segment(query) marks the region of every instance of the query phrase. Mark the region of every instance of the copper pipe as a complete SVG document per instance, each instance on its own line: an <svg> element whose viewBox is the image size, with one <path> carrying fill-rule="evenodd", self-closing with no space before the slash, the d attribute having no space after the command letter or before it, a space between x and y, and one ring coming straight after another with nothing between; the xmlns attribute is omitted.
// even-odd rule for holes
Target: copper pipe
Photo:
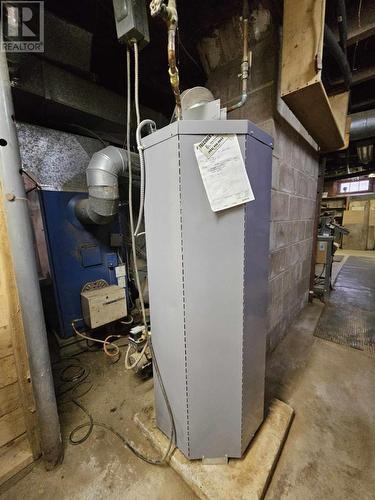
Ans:
<svg viewBox="0 0 375 500"><path fill-rule="evenodd" d="M182 118L181 107L181 98L179 84L179 74L176 61L176 46L175 41L178 24L178 17L176 5L176 0L169 0L167 6L160 0L153 0L150 4L151 15L154 17L159 15L166 21L168 32L168 61L169 69L168 71L172 90L175 97L176 107L176 116L178 120Z"/></svg>

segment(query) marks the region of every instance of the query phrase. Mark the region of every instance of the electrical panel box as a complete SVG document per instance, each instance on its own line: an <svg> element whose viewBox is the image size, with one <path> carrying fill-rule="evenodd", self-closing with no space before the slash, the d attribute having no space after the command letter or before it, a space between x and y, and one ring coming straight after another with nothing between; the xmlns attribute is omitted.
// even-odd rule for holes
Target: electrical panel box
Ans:
<svg viewBox="0 0 375 500"><path fill-rule="evenodd" d="M85 323L91 328L96 328L120 319L127 315L127 309L126 305L125 292L124 288L115 285L92 290L81 293L81 299L82 311Z"/></svg>
<svg viewBox="0 0 375 500"><path fill-rule="evenodd" d="M149 34L147 13L145 0L113 0L114 11L117 34L119 41L124 43L128 43L132 40L137 40L140 49L149 43Z"/></svg>
<svg viewBox="0 0 375 500"><path fill-rule="evenodd" d="M272 155L273 139L247 120L188 121L182 120L161 129L143 139L146 170L145 229L146 235L151 327L154 350L175 420L177 446L189 459L232 457L241 457L263 420L269 274L269 243ZM194 145L209 135L236 134L255 200L216 213L211 210L195 155ZM155 379L155 402L157 425L168 436L171 428L168 413L159 382Z"/></svg>

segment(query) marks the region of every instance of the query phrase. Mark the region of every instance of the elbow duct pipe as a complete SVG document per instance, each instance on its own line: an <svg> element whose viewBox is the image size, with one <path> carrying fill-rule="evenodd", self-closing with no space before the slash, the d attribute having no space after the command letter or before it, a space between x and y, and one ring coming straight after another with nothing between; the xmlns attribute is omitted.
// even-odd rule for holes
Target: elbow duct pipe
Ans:
<svg viewBox="0 0 375 500"><path fill-rule="evenodd" d="M29 361L30 373L36 406L41 449L46 468L51 469L61 461L63 455L63 451L60 428L49 351L36 262L31 221L29 214L26 195L21 172L22 166L16 130L14 120L14 113L6 55L5 51L0 51L0 138L7 142L0 147L0 181L3 186L4 193L10 196L3 200L4 205L19 297Z"/></svg>
<svg viewBox="0 0 375 500"><path fill-rule="evenodd" d="M346 89L348 90L351 86L352 78L351 70L346 57L344 53L336 39L331 29L325 24L324 31L324 41L327 49L335 60L339 67L343 77Z"/></svg>
<svg viewBox="0 0 375 500"><path fill-rule="evenodd" d="M94 154L91 159L86 171L87 182L89 197L78 202L75 208L76 215L81 222L85 224L96 224L100 225L110 223L118 211L119 196L118 181L118 177L124 175L127 167L128 159L128 154L126 150L112 146L108 146Z"/></svg>

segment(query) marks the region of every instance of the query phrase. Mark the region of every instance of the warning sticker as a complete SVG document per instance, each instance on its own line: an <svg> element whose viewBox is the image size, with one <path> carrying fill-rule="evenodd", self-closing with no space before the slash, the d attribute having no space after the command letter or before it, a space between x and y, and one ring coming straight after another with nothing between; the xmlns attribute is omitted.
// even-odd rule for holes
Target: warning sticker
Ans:
<svg viewBox="0 0 375 500"><path fill-rule="evenodd" d="M251 201L255 199L247 173L236 134L228 134L226 135L207 135L201 142L194 145L195 153L203 182L211 208L214 212L230 208Z"/></svg>

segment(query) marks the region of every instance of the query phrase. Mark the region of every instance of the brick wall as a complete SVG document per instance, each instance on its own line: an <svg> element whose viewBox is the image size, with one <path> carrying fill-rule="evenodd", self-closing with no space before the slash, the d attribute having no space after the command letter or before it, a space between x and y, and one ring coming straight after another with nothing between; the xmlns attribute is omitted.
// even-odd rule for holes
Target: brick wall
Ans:
<svg viewBox="0 0 375 500"><path fill-rule="evenodd" d="M270 292L268 349L272 350L282 338L288 326L296 316L308 299L312 247L313 227L318 171L318 156L311 146L278 114L276 105L279 57L279 35L269 12L260 5L259 9L252 12L252 19L250 44L253 54L248 100L243 107L230 113L229 118L243 118L250 119L273 136L275 141L273 155L271 221L270 234ZM208 37L202 40L199 47L202 62L207 74L207 87L211 89L216 97L220 97L222 105L231 104L240 98L240 81L238 77L241 60L241 38L238 19L231 19Z"/></svg>

